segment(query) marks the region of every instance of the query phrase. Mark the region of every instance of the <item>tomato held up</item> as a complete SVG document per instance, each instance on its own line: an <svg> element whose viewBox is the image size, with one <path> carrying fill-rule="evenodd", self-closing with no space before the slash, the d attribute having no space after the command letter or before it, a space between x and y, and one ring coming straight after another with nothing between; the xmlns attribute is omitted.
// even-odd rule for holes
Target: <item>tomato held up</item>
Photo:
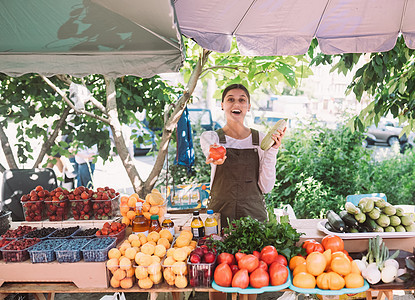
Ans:
<svg viewBox="0 0 415 300"><path fill-rule="evenodd" d="M209 150L209 154L210 158L214 159L215 160L223 159L226 154L226 148L222 146L216 145L218 144L214 144L210 146Z"/></svg>

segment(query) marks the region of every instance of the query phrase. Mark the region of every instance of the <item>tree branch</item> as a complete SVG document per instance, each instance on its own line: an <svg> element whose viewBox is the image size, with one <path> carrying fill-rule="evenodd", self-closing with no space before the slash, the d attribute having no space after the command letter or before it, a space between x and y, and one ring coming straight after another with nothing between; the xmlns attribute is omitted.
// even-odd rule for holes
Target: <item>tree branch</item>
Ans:
<svg viewBox="0 0 415 300"><path fill-rule="evenodd" d="M70 107L66 107L53 132L42 146L39 154L38 157L33 166L33 168L38 168L48 150L49 150L54 143L61 129L65 123L67 116L68 116L71 109Z"/></svg>
<svg viewBox="0 0 415 300"><path fill-rule="evenodd" d="M177 123L181 116L197 84L199 78L201 74L203 66L205 65L209 55L211 51L203 49L203 52L199 58L198 62L193 70L191 75L189 81L183 94L178 101L172 113L165 124L163 130L159 151L153 168L144 184L144 193L149 193L155 184L158 177L164 164L165 158L168 152L168 145L174 130L177 125Z"/></svg>
<svg viewBox="0 0 415 300"><path fill-rule="evenodd" d="M0 137L1 143L8 165L10 169L18 169L18 167L14 158L13 151L12 153L11 147L9 141L5 132L4 131L3 126L0 122Z"/></svg>
<svg viewBox="0 0 415 300"><path fill-rule="evenodd" d="M39 75L47 84L59 94L70 107L70 108L74 109L75 112L84 114L99 120L107 124L109 124L109 120L85 110L77 110L73 104L72 101L69 100L64 92L58 87L51 82L48 78L43 75Z"/></svg>
<svg viewBox="0 0 415 300"><path fill-rule="evenodd" d="M106 85L107 103L107 111L109 118L109 124L112 131L116 148L119 156L129 177L135 191L139 194L141 193L143 183L135 166L133 160L128 151L124 138L122 134L122 126L119 121L116 100L115 82L113 78L104 77Z"/></svg>

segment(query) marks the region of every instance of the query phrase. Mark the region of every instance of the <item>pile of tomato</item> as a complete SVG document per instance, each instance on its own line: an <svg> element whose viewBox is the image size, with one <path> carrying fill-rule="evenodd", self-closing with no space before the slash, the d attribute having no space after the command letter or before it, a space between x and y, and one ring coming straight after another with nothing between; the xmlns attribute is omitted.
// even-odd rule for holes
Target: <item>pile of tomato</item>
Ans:
<svg viewBox="0 0 415 300"><path fill-rule="evenodd" d="M269 245L263 248L261 252L255 251L251 254L247 254L239 252L234 255L229 253L220 253L217 259L218 263L214 273L214 280L217 285L224 287L235 287L244 289L250 286L254 288L259 288L271 285L276 286L286 283L289 273L287 267L287 259L282 255L278 253L274 246Z"/></svg>
<svg viewBox="0 0 415 300"><path fill-rule="evenodd" d="M364 286L364 281L359 268L344 248L344 242L340 237L333 235L328 235L323 238L321 243L314 240L308 240L303 243L303 248L305 248L307 253L307 257L299 256L292 257L289 263L289 267L293 273L293 285L300 288L312 289L316 287L327 290L339 290L343 288L358 288Z"/></svg>

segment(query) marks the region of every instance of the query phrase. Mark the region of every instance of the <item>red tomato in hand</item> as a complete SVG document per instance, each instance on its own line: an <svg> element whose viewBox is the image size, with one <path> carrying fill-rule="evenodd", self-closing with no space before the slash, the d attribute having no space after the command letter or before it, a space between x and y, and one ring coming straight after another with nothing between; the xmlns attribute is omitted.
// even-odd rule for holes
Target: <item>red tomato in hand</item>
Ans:
<svg viewBox="0 0 415 300"><path fill-rule="evenodd" d="M289 273L287 267L277 262L274 262L270 265L269 270L270 278L270 282L272 286L276 286L284 284L287 280L288 276Z"/></svg>
<svg viewBox="0 0 415 300"><path fill-rule="evenodd" d="M221 159L226 155L226 151L225 147L214 144L215 145L211 145L209 149L209 155L211 159L217 160Z"/></svg>
<svg viewBox="0 0 415 300"><path fill-rule="evenodd" d="M219 285L219 286L228 287L231 285L232 281L232 277L233 275L230 266L226 263L220 263L215 269L214 275L214 279L215 283Z"/></svg>
<svg viewBox="0 0 415 300"><path fill-rule="evenodd" d="M226 253L225 252L220 254L219 255L217 259L218 263L218 264L225 263L227 263L229 265L235 264L235 258L232 254Z"/></svg>
<svg viewBox="0 0 415 300"><path fill-rule="evenodd" d="M332 253L339 251L343 251L344 249L344 243L342 239L338 236L334 235L328 235L323 238L321 243L325 250L331 249Z"/></svg>
<svg viewBox="0 0 415 300"><path fill-rule="evenodd" d="M282 265L287 266L288 264L287 259L282 254L278 254L277 259L275 261L282 264Z"/></svg>
<svg viewBox="0 0 415 300"><path fill-rule="evenodd" d="M250 285L255 288L259 288L270 285L269 284L269 276L268 272L260 268L258 268L253 272L251 273L249 277L250 281Z"/></svg>
<svg viewBox="0 0 415 300"><path fill-rule="evenodd" d="M253 272L259 265L259 261L257 257L251 254L250 254L243 256L238 262L238 266L242 271L242 269L246 269L249 273Z"/></svg>
<svg viewBox="0 0 415 300"><path fill-rule="evenodd" d="M261 251L261 260L262 260L269 265L277 259L278 253L275 247L271 245L267 246L265 246Z"/></svg>
<svg viewBox="0 0 415 300"><path fill-rule="evenodd" d="M244 289L248 287L249 283L249 278L248 271L245 269L241 269L235 274L232 280L232 287L238 287Z"/></svg>

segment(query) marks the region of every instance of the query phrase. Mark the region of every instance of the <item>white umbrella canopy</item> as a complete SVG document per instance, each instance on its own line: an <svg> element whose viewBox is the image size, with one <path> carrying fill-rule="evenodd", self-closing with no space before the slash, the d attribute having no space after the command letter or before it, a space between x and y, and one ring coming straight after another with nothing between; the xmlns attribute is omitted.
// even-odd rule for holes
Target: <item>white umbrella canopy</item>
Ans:
<svg viewBox="0 0 415 300"><path fill-rule="evenodd" d="M381 52L391 50L395 45L398 35L403 34L407 47L415 49L415 0L236 0L212 0L206 1L184 0L175 0L174 4L181 32L206 49L219 52L228 52L235 36L239 50L242 55L253 56L298 55L306 53L313 38L317 37L321 51L327 54Z"/></svg>
<svg viewBox="0 0 415 300"><path fill-rule="evenodd" d="M182 38L176 23L174 9L170 0L69 0L38 0L34 1L14 0L0 2L0 72L13 76L17 76L27 73L38 73L48 76L56 74L68 74L80 77L90 74L102 74L114 77L125 75L134 75L142 77L151 77L158 73L178 71L184 59Z"/></svg>

